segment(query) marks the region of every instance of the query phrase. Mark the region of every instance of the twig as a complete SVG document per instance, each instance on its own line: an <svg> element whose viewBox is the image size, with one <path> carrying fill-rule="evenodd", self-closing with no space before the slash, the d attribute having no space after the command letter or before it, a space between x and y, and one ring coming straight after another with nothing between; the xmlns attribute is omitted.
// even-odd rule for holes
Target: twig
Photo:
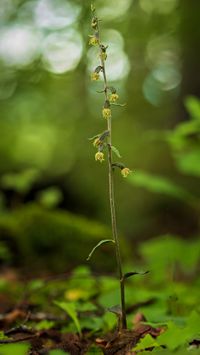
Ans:
<svg viewBox="0 0 200 355"><path fill-rule="evenodd" d="M21 342L30 340L39 336L39 334L33 334L35 335L30 335L26 337L14 339L4 339L0 340L0 344L9 344Z"/></svg>

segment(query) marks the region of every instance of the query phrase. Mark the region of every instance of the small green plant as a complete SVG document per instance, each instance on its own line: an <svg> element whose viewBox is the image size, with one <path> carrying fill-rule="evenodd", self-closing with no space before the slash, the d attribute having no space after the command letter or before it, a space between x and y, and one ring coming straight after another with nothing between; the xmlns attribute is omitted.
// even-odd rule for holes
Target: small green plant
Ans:
<svg viewBox="0 0 200 355"><path fill-rule="evenodd" d="M107 151L109 184L109 195L112 230L112 239L101 240L93 249L89 255L87 260L89 260L96 249L103 244L109 242L113 243L115 250L119 281L120 285L120 293L121 303L120 310L118 315L120 320L119 324L121 329L126 329L127 327L125 303L125 294L124 283L126 278L132 276L134 273L123 274L120 248L116 220L116 213L114 191L113 173L115 168L120 169L121 173L124 178L130 174L130 169L120 162L121 163L113 161L112 153L114 153L120 158L120 154L117 148L112 145L112 105L124 106L118 103L119 96L116 89L108 84L106 72L107 46L104 45L101 40L100 29L100 21L96 14L95 5L91 5L92 18L91 25L93 32L90 36L89 43L91 45L97 47L99 56L99 62L97 66L91 74L91 80L98 81L102 75L103 83L103 89L99 92L104 95L104 101L102 109L102 117L106 122L107 126L105 131L92 137L93 144L97 151L95 155L95 160L101 163L104 162L105 158L104 151Z"/></svg>

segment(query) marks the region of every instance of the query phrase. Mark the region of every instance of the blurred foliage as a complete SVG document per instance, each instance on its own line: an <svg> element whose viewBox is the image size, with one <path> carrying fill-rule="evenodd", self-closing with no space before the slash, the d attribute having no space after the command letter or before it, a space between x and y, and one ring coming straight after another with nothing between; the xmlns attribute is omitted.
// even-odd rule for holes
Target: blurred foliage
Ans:
<svg viewBox="0 0 200 355"><path fill-rule="evenodd" d="M27 355L28 350L30 347L29 345L25 344L11 344L7 345L0 345L0 351L1 355L9 355L13 354L18 355Z"/></svg>
<svg viewBox="0 0 200 355"><path fill-rule="evenodd" d="M87 139L104 130L104 123L99 115L102 105L102 97L94 92L101 89L102 82L90 83L90 73L96 62L96 53L87 45L90 32L90 3L74 0L3 0L0 4L0 96L1 112L0 129L1 133L0 148L0 211L0 257L2 263L24 265L30 261L36 266L56 270L70 268L85 260L92 248L103 238L110 238L110 231L100 225L110 225L110 217L106 183L107 177L106 165L100 166L94 162L95 151ZM192 70L197 72L200 52L197 45L200 33L197 15L200 4L183 0L156 0L151 2L144 0L119 0L117 7L114 1L97 0L95 4L103 21L102 39L109 46L107 64L109 80L119 93L121 102L127 103L124 107L113 108L113 145L118 147L123 161L134 172L127 182L115 173L118 226L131 243L136 240L144 240L157 235L177 235L191 238L199 235L199 155L200 151L199 136L200 109L198 75L193 75ZM91 260L93 266L110 268L113 264L110 257L110 245L97 250L95 261ZM101 221L96 229L94 220Z"/></svg>
<svg viewBox="0 0 200 355"><path fill-rule="evenodd" d="M19 266L27 265L31 262L32 266L31 273L35 268L39 271L39 266L50 270L61 271L68 269L84 261L88 256L90 250L103 238L109 236L111 232L109 228L99 223L90 221L83 217L59 210L55 211L49 211L37 205L30 205L19 209L9 213L5 213L0 216L0 231L3 241L0 245L0 254L1 260L10 260ZM112 269L114 262L111 257L113 251L107 246L98 249L97 256L97 260L92 259L90 264L99 269ZM122 250L127 251L127 247L122 242Z"/></svg>
<svg viewBox="0 0 200 355"><path fill-rule="evenodd" d="M173 197L181 199L185 199L190 197L190 194L186 191L166 178L165 177L157 176L137 170L133 175L129 177L130 182L137 186L146 188L150 191L157 193L165 194Z"/></svg>
<svg viewBox="0 0 200 355"><path fill-rule="evenodd" d="M28 169L30 170L21 171L20 173L11 173L5 174L2 176L1 183L3 188L11 189L15 189L14 190L22 193L26 193L31 187L35 180L37 176L37 171Z"/></svg>
<svg viewBox="0 0 200 355"><path fill-rule="evenodd" d="M147 242L140 247L141 252L147 263L151 268L155 274L157 278L162 278L165 271L168 270L168 272L173 274L177 272L183 271L189 275L193 273L197 270L200 258L200 243L199 239L188 241L181 240L181 239L174 236L161 236ZM173 265L173 270L170 269L170 265Z"/></svg>
<svg viewBox="0 0 200 355"><path fill-rule="evenodd" d="M200 102L197 98L193 97L188 97L186 101L186 107L188 110L190 115L190 119L188 122L184 122L178 125L174 131L167 134L167 139L171 147L173 153L175 157L177 166L180 171L186 174L191 175L198 177L200 176L199 158L200 148Z"/></svg>
<svg viewBox="0 0 200 355"><path fill-rule="evenodd" d="M69 354L61 350L53 350L49 352L49 355L64 355Z"/></svg>
<svg viewBox="0 0 200 355"><path fill-rule="evenodd" d="M82 335L81 328L78 318L77 312L75 304L71 302L72 303L62 302L56 302L54 303L58 306L68 314L73 321L77 330L77 331L80 336Z"/></svg>

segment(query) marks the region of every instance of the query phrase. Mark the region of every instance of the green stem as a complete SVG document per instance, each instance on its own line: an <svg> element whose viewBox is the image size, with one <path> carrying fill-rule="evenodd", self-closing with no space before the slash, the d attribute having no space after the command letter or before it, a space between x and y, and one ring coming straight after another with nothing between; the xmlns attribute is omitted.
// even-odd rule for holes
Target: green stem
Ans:
<svg viewBox="0 0 200 355"><path fill-rule="evenodd" d="M112 142L112 125L111 118L107 118L107 128L109 132L108 141L108 159L109 181L109 194L110 208L111 216L112 232L113 238L115 242L115 248L116 258L118 270L118 274L120 285L120 289L121 309L122 313L121 326L122 330L127 328L126 314L125 301L125 291L123 274L122 269L122 263L120 249L119 239L117 230L116 215L115 201L114 190L113 171L112 162L112 148L111 150ZM104 88L105 100L109 100L108 95L108 89L106 73L105 66L105 62L102 56L102 52L100 39L99 24L97 27L99 39L99 47L101 62L102 69L104 82Z"/></svg>

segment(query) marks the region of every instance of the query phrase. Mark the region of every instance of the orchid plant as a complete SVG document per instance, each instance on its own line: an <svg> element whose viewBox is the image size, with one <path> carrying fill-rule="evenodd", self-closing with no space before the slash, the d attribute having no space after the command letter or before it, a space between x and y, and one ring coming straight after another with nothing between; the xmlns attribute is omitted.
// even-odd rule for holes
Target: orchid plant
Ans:
<svg viewBox="0 0 200 355"><path fill-rule="evenodd" d="M116 89L108 84L106 69L107 51L107 46L102 43L100 31L100 21L97 16L95 6L91 5L92 18L91 23L93 33L89 37L89 44L96 47L98 52L99 63L91 74L91 81L98 81L101 77L103 81L103 89L100 91L104 96L102 111L102 117L105 121L107 126L105 131L90 138L93 142L94 147L98 150L95 155L95 160L101 163L105 161L105 152L107 152L109 189L109 195L112 230L112 239L101 240L92 250L88 257L88 261L95 250L101 245L105 243L111 242L114 244L120 289L120 297L121 301L120 310L120 329L127 329L125 302L125 286L124 288L125 279L134 273L123 274L121 254L116 219L116 212L114 192L114 182L113 177L114 169L117 168L121 171L121 174L125 179L132 171L122 163L113 161L113 152L120 158L121 158L120 154L117 148L112 145L112 105L125 106L118 103L119 96Z"/></svg>

